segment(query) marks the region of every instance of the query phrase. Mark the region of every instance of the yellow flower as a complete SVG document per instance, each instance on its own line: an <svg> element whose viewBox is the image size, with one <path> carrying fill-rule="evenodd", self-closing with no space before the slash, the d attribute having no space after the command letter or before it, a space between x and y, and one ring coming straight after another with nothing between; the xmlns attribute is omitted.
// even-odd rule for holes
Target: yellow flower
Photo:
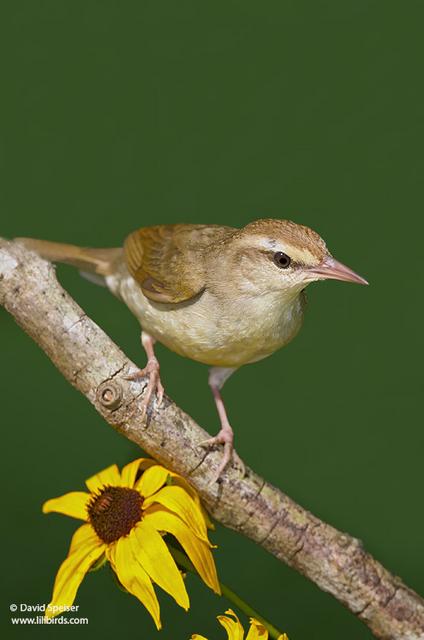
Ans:
<svg viewBox="0 0 424 640"><path fill-rule="evenodd" d="M228 609L225 613L233 617L223 616L218 616L217 619L227 632L228 640L244 640L244 630L238 618L232 609ZM264 626L257 620L253 618L250 618L251 625L247 635L246 640L268 640L268 632ZM207 640L205 637L198 634L193 634L191 637L192 640ZM279 636L278 640L288 640L286 633Z"/></svg>
<svg viewBox="0 0 424 640"><path fill-rule="evenodd" d="M120 474L117 465L112 465L88 479L86 484L90 492L72 492L47 501L43 506L43 513L56 512L86 521L73 535L67 557L60 567L56 577L51 603L46 608L46 617L51 618L67 610L73 603L78 589L85 575L93 565L107 559L122 585L142 602L153 618L157 628L161 628L160 609L152 581L171 595L180 606L187 610L189 606L189 600L182 576L161 534L168 533L176 538L187 554L203 581L219 595L220 590L210 544L207 535L206 520L196 493L183 478L169 471L152 460L140 458L125 466ZM170 476L173 483L166 484Z"/></svg>

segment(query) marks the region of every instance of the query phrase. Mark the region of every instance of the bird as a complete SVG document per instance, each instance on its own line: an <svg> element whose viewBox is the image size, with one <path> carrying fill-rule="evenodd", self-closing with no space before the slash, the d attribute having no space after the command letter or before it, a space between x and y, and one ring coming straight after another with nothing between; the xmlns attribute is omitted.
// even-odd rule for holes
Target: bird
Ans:
<svg viewBox="0 0 424 640"><path fill-rule="evenodd" d="M234 448L234 433L228 418L221 392L226 381L241 366L262 360L288 344L297 334L302 326L306 303L305 289L312 282L331 279L367 285L366 280L333 257L320 235L310 228L289 220L268 218L251 221L242 228L212 224L161 224L139 228L128 235L120 248L92 248L28 238L16 239L48 260L73 265L89 278L104 285L131 310L141 324L141 342L147 357L146 366L127 377L133 380L144 378L148 380L141 408L143 417L154 399L160 407L164 394L159 364L154 347L156 340L181 356L210 366L208 382L213 395L220 422L218 434L198 444L208 447L223 445L222 457L215 476L218 481L236 454Z"/></svg>

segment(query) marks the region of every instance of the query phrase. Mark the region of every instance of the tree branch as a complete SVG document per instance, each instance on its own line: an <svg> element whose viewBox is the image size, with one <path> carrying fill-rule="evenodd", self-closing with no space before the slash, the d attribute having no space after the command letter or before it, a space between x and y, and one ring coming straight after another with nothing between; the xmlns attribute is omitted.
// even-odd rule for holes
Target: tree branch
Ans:
<svg viewBox="0 0 424 640"><path fill-rule="evenodd" d="M235 469L229 469L219 483L210 484L222 455L219 451L208 453L197 446L208 434L166 396L160 409L152 409L145 420L141 422L139 405L146 384L142 381L132 382L124 378L137 367L82 310L58 283L53 266L19 244L0 239L0 302L19 324L39 345L69 382L83 393L109 424L165 465L189 479L216 520L246 536L313 581L323 590L332 594L370 628L375 637L390 640L419 640L424 638L424 601L364 550L360 541L321 521L247 468L243 480Z"/></svg>

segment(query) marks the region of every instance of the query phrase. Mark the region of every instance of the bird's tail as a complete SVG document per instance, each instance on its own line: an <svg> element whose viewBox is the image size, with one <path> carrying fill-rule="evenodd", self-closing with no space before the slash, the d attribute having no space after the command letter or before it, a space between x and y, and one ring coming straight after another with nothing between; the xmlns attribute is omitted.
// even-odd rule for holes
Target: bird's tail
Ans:
<svg viewBox="0 0 424 640"><path fill-rule="evenodd" d="M90 248L80 247L76 245L53 242L29 238L16 238L16 240L37 253L42 257L50 261L70 264L85 273L97 274L101 276L106 276L113 272L114 263L122 254L122 248Z"/></svg>

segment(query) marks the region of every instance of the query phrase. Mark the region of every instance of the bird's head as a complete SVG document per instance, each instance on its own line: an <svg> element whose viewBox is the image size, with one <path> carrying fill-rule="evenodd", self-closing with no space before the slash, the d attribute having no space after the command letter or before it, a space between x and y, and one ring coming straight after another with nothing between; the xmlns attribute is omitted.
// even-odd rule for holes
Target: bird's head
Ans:
<svg viewBox="0 0 424 640"><path fill-rule="evenodd" d="M284 292L288 296L295 296L309 284L316 280L333 279L362 284L368 284L366 280L338 261L330 254L323 239L312 229L287 220L263 219L251 223L235 233L229 241L225 243L225 253L232 263L233 278L237 273L237 287L241 292L252 295L260 295L272 292Z"/></svg>

